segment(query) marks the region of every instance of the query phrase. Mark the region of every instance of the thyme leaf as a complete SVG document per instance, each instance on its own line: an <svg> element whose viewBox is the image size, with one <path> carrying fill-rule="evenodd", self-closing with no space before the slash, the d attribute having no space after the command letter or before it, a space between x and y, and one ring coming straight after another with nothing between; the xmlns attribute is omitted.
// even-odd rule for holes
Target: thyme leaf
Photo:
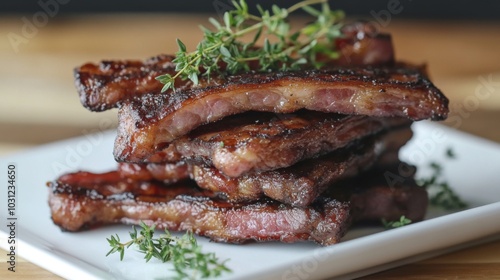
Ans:
<svg viewBox="0 0 500 280"><path fill-rule="evenodd" d="M412 221L404 216L401 216L399 220L395 221L387 221L384 219L381 220L383 225L386 229L390 229L395 228L402 227L411 223Z"/></svg>
<svg viewBox="0 0 500 280"><path fill-rule="evenodd" d="M428 165L432 170L432 174L428 177L417 180L417 184L421 186L426 188L433 195L430 195L430 204L434 206L440 207L447 210L456 210L465 208L467 205L455 191L450 187L449 183L445 181L442 177L443 169L442 165L436 162L432 162ZM456 155L454 151L450 148L448 148L445 153L446 157L450 159L455 159Z"/></svg>
<svg viewBox="0 0 500 280"><path fill-rule="evenodd" d="M148 262L153 258L157 259L163 262L172 262L174 269L177 273L177 279L191 279L213 277L219 276L224 272L228 272L232 271L225 265L225 261L220 263L214 253L203 253L195 238L193 236L192 232L188 232L180 238L171 235L166 229L164 233L155 238L155 225L149 226L141 221L140 226L140 232L134 225L130 236L131 240L121 243L119 235L113 235L107 240L111 248L106 256L116 253L120 253L120 260L124 259L125 250L136 244L138 251L144 254L144 259Z"/></svg>
<svg viewBox="0 0 500 280"><path fill-rule="evenodd" d="M341 37L341 30L344 12L336 10L331 10L327 0L303 0L286 9L273 5L271 10L265 10L258 5L259 15L254 15L249 12L246 0L234 1L232 2L235 9L225 13L222 23L213 18L209 19L215 30L211 30L202 26L203 38L194 51L188 52L183 42L177 39L179 49L176 53L176 57L173 61L176 65L176 73L161 75L155 78L163 84L162 92L175 89L176 79L191 80L194 85L198 84L201 76L209 79L215 74L221 75L225 73L232 74L250 70L250 63L257 64L258 70L263 72L277 70L297 70L300 65L307 63L318 69L324 64L316 59L319 53L330 58L335 58L340 55L334 48L334 39ZM315 21L308 24L298 31L292 33L288 19L289 15L298 10L303 10L314 17ZM247 42L241 41L240 37L254 33L253 41ZM256 45L259 39L264 39L262 48ZM322 6L318 9L312 6L317 4Z"/></svg>

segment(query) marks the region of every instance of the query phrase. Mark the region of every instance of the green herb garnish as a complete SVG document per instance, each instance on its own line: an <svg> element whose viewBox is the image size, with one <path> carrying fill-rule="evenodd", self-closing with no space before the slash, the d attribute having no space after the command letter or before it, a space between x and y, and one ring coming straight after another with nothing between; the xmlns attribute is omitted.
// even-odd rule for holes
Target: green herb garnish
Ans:
<svg viewBox="0 0 500 280"><path fill-rule="evenodd" d="M421 186L426 188L429 192L433 192L430 196L430 201L431 205L443 208L447 210L456 210L465 208L467 205L460 197L459 195L455 193L448 183L442 178L442 174L443 168L439 163L435 162L431 162L429 165L433 172L432 175L427 178L417 180L417 183ZM450 147L446 151L447 158L453 159L457 157L454 152Z"/></svg>
<svg viewBox="0 0 500 280"><path fill-rule="evenodd" d="M452 148L447 148L446 152L446 156L451 159L457 158L456 157L456 156Z"/></svg>
<svg viewBox="0 0 500 280"><path fill-rule="evenodd" d="M118 235L111 236L107 240L112 248L106 256L115 253L120 253L120 260L123 260L125 251L127 249L133 245L137 245L139 252L145 254L144 258L147 262L154 258L165 262L172 261L179 280L189 278L191 279L213 277L219 276L224 272L231 271L225 266L225 262L219 262L214 253L203 253L192 233L189 232L179 238L172 236L166 229L164 234L154 238L155 230L155 226L147 226L144 222L140 222L141 230L138 232L135 226L130 234L131 240L122 244Z"/></svg>
<svg viewBox="0 0 500 280"><path fill-rule="evenodd" d="M404 216L399 217L401 218L397 221L387 221L384 219L382 219L382 223L383 225L386 229L390 229L395 228L402 227L411 223L412 221Z"/></svg>
<svg viewBox="0 0 500 280"><path fill-rule="evenodd" d="M202 27L204 36L194 52L187 52L187 48L181 40L177 39L179 49L173 62L176 64L175 75L165 74L155 78L164 84L162 92L171 89L175 89L175 81L178 77L183 80L191 80L196 86L199 82L200 75L209 79L214 74L222 74L221 63L226 65L224 69L229 74L250 70L250 64L258 62L258 71L287 70L297 70L301 64L309 64L318 69L324 64L316 59L318 54L331 58L336 58L340 55L334 48L333 41L341 36L341 30L344 13L340 11L331 10L327 0L304 0L286 9L273 5L270 12L257 5L260 15L249 14L247 3L243 0L237 2L232 0L235 9L225 13L222 23L213 18L208 19L214 27L215 31ZM301 9L313 16L315 20L296 32L290 32L290 25L287 21L289 14ZM253 40L246 42L237 40L244 36L253 34ZM257 47L256 43L261 39L263 33L265 36L262 47ZM321 4L321 9L312 8L316 4Z"/></svg>

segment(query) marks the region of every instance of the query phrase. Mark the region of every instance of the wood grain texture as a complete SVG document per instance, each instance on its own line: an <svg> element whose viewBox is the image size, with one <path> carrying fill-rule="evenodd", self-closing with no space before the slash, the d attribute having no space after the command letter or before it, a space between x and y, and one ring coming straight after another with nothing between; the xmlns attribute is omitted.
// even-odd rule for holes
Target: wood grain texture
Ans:
<svg viewBox="0 0 500 280"><path fill-rule="evenodd" d="M399 279L500 279L500 241L495 241L463 250L430 259L416 263L396 268L364 277L360 278L364 280Z"/></svg>
<svg viewBox="0 0 500 280"><path fill-rule="evenodd" d="M103 122L116 124L116 111L95 114L87 111L80 105L73 85L72 68L89 61L95 62L105 59L142 59L161 53L174 53L177 49L175 38L180 37L189 48L194 48L201 35L197 25L206 23L207 16L160 14L155 15L125 14L121 15L93 15L51 18L47 25L38 29L35 36L19 46L17 53L8 40L0 40L0 95L0 156L32 146L74 136L80 136L87 131L99 128L99 124ZM433 81L450 99L453 119L444 124L496 141L500 143L500 130L498 124L500 116L500 23L486 22L392 21L385 29L393 34L397 58L416 63L427 63ZM500 279L500 241L483 245L365 277L362 279ZM61 279L55 275L24 260L20 259L15 275L7 271L5 259L6 252L0 249L0 279ZM0 21L0 36L5 39L10 32L21 34L23 24L20 16L1 16Z"/></svg>
<svg viewBox="0 0 500 280"><path fill-rule="evenodd" d="M21 257L17 257L16 263L15 272L8 271L7 256L6 258L7 251L0 249L0 279L12 279L27 280L36 279L45 280L49 280L64 279L60 277L29 262Z"/></svg>

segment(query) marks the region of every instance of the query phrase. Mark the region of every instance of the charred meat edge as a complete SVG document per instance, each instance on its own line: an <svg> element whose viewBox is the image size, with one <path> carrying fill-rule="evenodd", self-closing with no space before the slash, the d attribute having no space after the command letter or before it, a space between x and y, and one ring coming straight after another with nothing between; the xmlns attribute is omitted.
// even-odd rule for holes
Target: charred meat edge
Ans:
<svg viewBox="0 0 500 280"><path fill-rule="evenodd" d="M218 242L243 243L252 240L261 242L270 241L295 242L309 240L325 245L337 243L343 235L350 222L349 203L330 199L305 209L288 206L266 199L250 204L231 204L218 199L211 192L201 190L188 181L172 186L166 187L156 182L123 181L117 172L94 174L79 172L61 177L58 181L49 183L51 189L49 199L53 222L64 230L76 231L102 224L114 223L137 224L142 221L148 224L156 224L158 228L165 228L176 231L190 230L197 235L206 236ZM92 184L93 179L96 183Z"/></svg>
<svg viewBox="0 0 500 280"><path fill-rule="evenodd" d="M119 61L103 61L98 64L88 63L74 69L75 83L82 104L91 111L101 111L121 106L125 101L147 93L159 93L163 85L154 78L165 73L175 75L175 64L171 61L176 57L168 55L159 55L143 62L135 60ZM344 27L342 31L345 36L336 40L335 46L340 55L335 61L328 58L317 57L317 61L324 61L327 66L368 65L386 65L394 63L394 52L390 35L378 32L365 22L355 22ZM179 90L186 90L193 86L191 82L177 79L175 87ZM220 84L221 80L213 76L210 83L200 78L203 87ZM255 70L259 68L258 63L250 63L250 67ZM220 68L224 69L225 65L222 63Z"/></svg>
<svg viewBox="0 0 500 280"><path fill-rule="evenodd" d="M337 68L332 70L250 74L229 78L226 84L207 88L195 88L185 91L179 91L174 94L147 94L126 103L119 109L119 125L114 154L118 160L135 162L147 159L176 139L187 134L199 126L216 121L228 116L249 111L267 111L277 113L290 113L301 109L353 115L364 115L376 117L404 117L414 120L428 119L441 120L447 117L448 109L448 100L420 71L410 67L396 66L392 67Z"/></svg>
<svg viewBox="0 0 500 280"><path fill-rule="evenodd" d="M248 174L235 178L227 177L215 168L201 165L190 165L191 178L202 188L221 193L225 199L236 202L245 201L253 201L265 196L292 206L305 207L312 203L327 187L342 179L356 176L362 171L368 169L376 163L393 161L397 160L398 150L413 136L410 128L402 128L397 130L369 137L357 141L344 148L320 157L302 161L290 167L265 172Z"/></svg>
<svg viewBox="0 0 500 280"><path fill-rule="evenodd" d="M417 187L411 178L399 185L388 187L380 171L375 174L380 179L363 181L346 181L348 188L329 188L330 193L320 197L308 208L298 208L267 199L250 204L239 204L229 203L216 198L212 192L201 190L189 182L180 183L175 186L166 187L156 182L123 181L117 172L98 174L79 172L62 176L57 181L48 183L50 190L49 203L54 223L65 230L76 231L102 224L116 223L137 224L141 221L174 231L189 230L218 242L242 243L249 241L280 241L285 242L314 241L322 245L330 245L339 242L353 219L358 221L384 218L392 221L403 215L415 221L423 219L427 203L427 194L424 188Z"/></svg>

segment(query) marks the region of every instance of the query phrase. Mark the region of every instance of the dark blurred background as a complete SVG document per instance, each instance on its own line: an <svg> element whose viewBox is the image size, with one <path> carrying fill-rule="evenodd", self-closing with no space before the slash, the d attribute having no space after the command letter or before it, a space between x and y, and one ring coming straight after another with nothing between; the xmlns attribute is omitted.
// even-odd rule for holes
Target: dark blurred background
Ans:
<svg viewBox="0 0 500 280"><path fill-rule="evenodd" d="M331 6L344 10L350 16L368 16L372 10L376 12L388 9L388 4L397 7L403 7L403 12L392 15L396 18L447 19L500 20L500 1L494 0L472 1L462 0L456 1L446 0L442 1L424 0L373 0L369 1L355 0L339 0L331 2ZM37 1L31 0L0 1L0 13L32 13L40 10L41 6L57 1L59 5L64 5L60 12L63 14L86 13L147 12L157 13L164 12L190 12L211 13L226 10L231 0L191 0L169 1L147 0L133 1L107 0L89 0L85 1L69 0L41 0ZM257 2L264 7L268 7L273 3L283 7L287 7L298 1L254 1L248 0L249 6L254 7Z"/></svg>

